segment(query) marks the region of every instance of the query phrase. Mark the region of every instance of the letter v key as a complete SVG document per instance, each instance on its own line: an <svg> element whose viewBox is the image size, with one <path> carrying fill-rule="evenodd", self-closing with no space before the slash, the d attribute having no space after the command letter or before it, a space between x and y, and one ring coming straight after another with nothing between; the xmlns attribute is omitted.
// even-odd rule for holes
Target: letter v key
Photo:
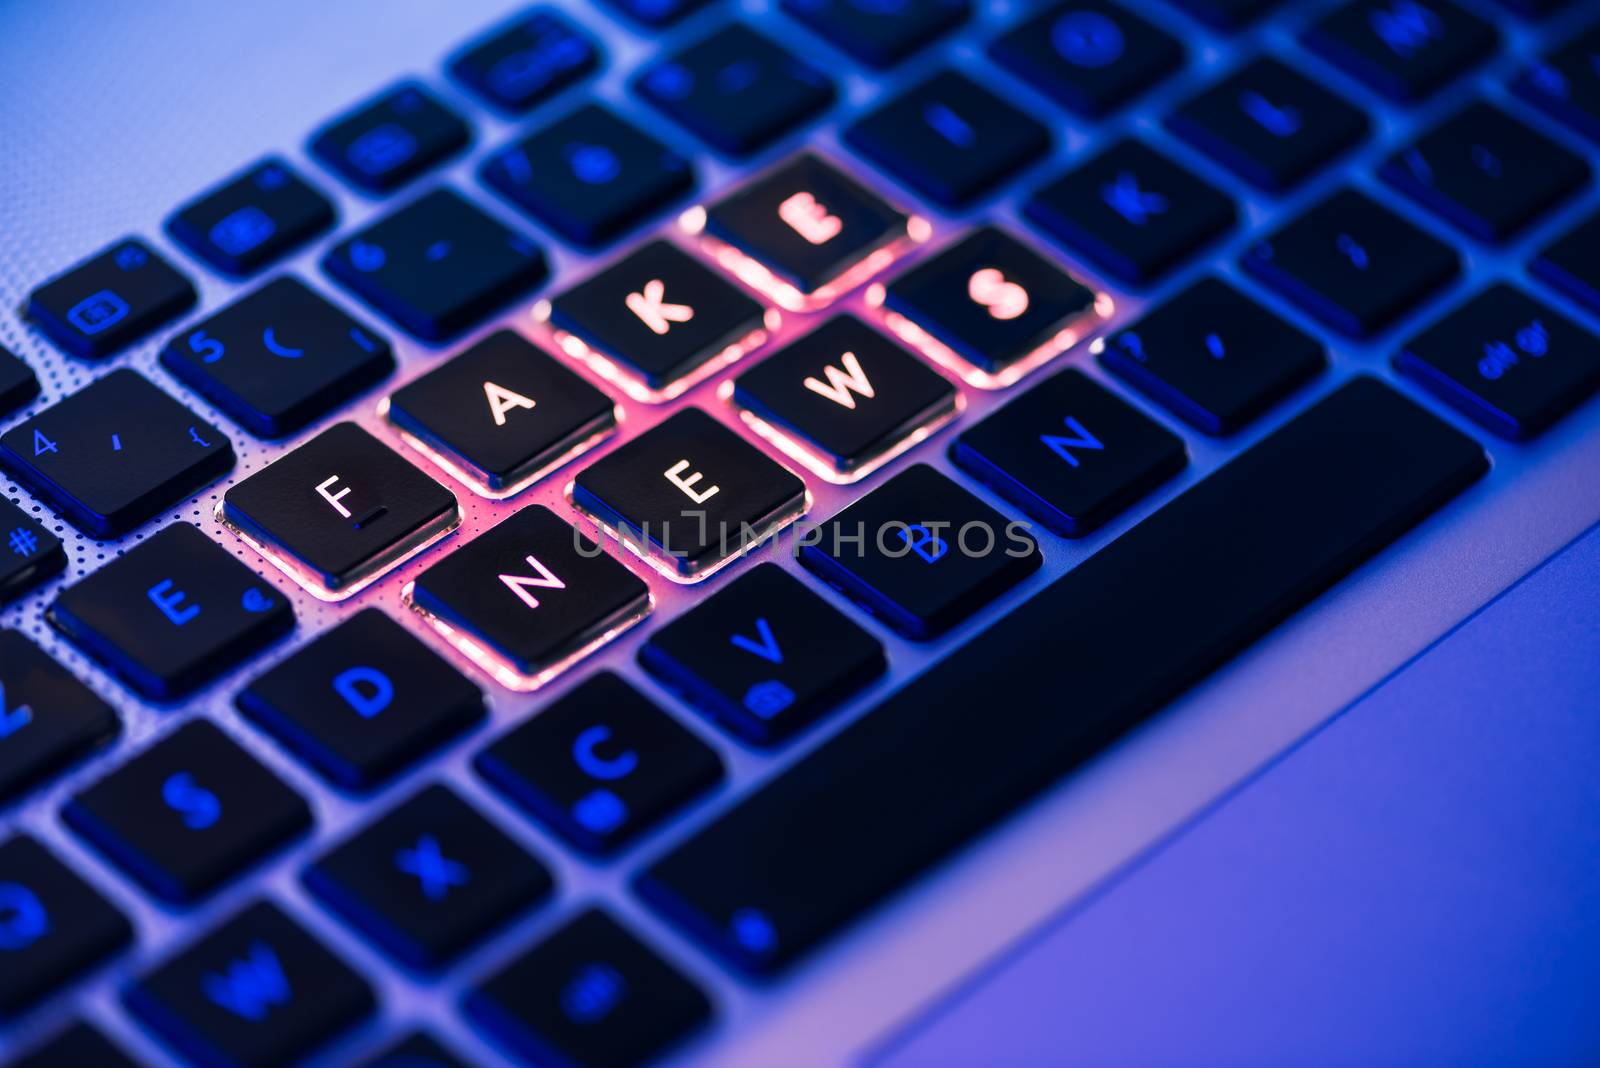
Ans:
<svg viewBox="0 0 1600 1068"><path fill-rule="evenodd" d="M756 629L760 637L759 642L741 634L733 634L729 640L734 646L774 664L783 664L784 657L770 625L765 618L757 618Z"/></svg>

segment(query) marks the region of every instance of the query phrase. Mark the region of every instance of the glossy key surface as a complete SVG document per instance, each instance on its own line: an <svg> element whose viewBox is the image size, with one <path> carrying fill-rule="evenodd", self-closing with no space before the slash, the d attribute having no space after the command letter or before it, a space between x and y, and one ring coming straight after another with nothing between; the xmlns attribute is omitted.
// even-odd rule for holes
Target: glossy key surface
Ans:
<svg viewBox="0 0 1600 1068"><path fill-rule="evenodd" d="M61 812L65 822L153 894L170 903L187 905L217 888L311 825L311 812L304 799L207 719L185 723L73 797Z"/></svg>
<svg viewBox="0 0 1600 1068"><path fill-rule="evenodd" d="M270 156L178 208L166 221L167 232L190 252L221 272L236 276L247 275L283 257L334 223L335 211L331 202L282 158Z"/></svg>
<svg viewBox="0 0 1600 1068"><path fill-rule="evenodd" d="M483 33L455 53L448 61L450 74L482 99L507 112L515 114L524 112L596 69L601 59L600 49L590 36L553 8L532 8Z"/></svg>
<svg viewBox="0 0 1600 1068"><path fill-rule="evenodd" d="M116 369L7 431L0 439L0 464L80 530L97 538L115 537L144 524L229 472L236 462L232 445L223 433L134 370Z"/></svg>
<svg viewBox="0 0 1600 1068"><path fill-rule="evenodd" d="M0 629L0 804L5 802L115 738L122 728L113 708L21 632Z"/></svg>
<svg viewBox="0 0 1600 1068"><path fill-rule="evenodd" d="M1479 445L1374 379L1355 379L1074 568L645 870L636 885L651 903L727 962L745 972L774 972L814 948L1098 752L1467 487L1488 468ZM951 789L951 768L961 768L961 789ZM1045 714L1070 700L1071 715ZM1000 684L1009 700L992 700Z"/></svg>
<svg viewBox="0 0 1600 1068"><path fill-rule="evenodd" d="M874 67L887 67L922 49L969 17L971 10L970 0L781 0L781 8L847 54Z"/></svg>
<svg viewBox="0 0 1600 1068"><path fill-rule="evenodd" d="M287 633L295 622L290 600L192 524L175 521L64 590L48 609L48 619L64 634L142 696L157 701L175 701L236 666Z"/></svg>
<svg viewBox="0 0 1600 1068"><path fill-rule="evenodd" d="M485 716L484 694L444 659L379 609L368 607L336 625L250 683L235 699L239 709L332 781L347 789L371 789L480 722Z"/></svg>
<svg viewBox="0 0 1600 1068"><path fill-rule="evenodd" d="M192 283L138 237L127 237L35 289L29 296L25 313L59 346L72 355L93 359L106 357L136 341L187 310L198 299Z"/></svg>
<svg viewBox="0 0 1600 1068"><path fill-rule="evenodd" d="M289 435L333 410L393 372L395 359L385 337L354 319L290 274L268 282L174 338L162 352L163 366L255 435L271 438Z"/></svg>
<svg viewBox="0 0 1600 1068"><path fill-rule="evenodd" d="M1402 4L1383 0L1355 0L1337 7L1315 21L1303 34L1304 45L1392 100L1407 102L1423 98L1487 57L1500 41L1492 24L1449 0L1407 0Z"/></svg>
<svg viewBox="0 0 1600 1068"><path fill-rule="evenodd" d="M992 58L1071 110L1091 118L1107 114L1175 70L1186 57L1179 40L1113 0L1080 0L1076 2L1055 4L996 39L988 48Z"/></svg>
<svg viewBox="0 0 1600 1068"><path fill-rule="evenodd" d="M64 569L68 558L61 541L45 527L41 521L4 497L0 497L0 605L18 597Z"/></svg>
<svg viewBox="0 0 1600 1068"><path fill-rule="evenodd" d="M314 133L309 150L325 165L352 184L368 192L381 193L393 190L464 148L472 135L465 122L419 82L407 80L396 84L348 111Z"/></svg>

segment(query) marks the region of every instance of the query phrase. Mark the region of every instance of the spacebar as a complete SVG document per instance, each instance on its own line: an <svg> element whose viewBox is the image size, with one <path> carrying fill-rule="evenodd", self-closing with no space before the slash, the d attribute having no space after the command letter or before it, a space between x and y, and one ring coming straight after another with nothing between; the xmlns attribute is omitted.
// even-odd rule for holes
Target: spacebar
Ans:
<svg viewBox="0 0 1600 1068"><path fill-rule="evenodd" d="M637 889L654 906L737 968L773 972L823 941L1162 707L1481 476L1488 462L1477 444L1374 379L1359 378L1343 386L1051 584L639 874Z"/></svg>

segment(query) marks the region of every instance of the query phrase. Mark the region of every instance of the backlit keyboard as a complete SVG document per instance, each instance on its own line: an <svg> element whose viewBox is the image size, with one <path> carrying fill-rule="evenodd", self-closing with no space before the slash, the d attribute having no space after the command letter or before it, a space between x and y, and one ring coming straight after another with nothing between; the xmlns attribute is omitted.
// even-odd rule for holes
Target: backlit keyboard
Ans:
<svg viewBox="0 0 1600 1068"><path fill-rule="evenodd" d="M27 350L0 359L0 918L0 1056L24 1065L345 1063L642 1065L717 1041L728 989L784 971L1082 764L1474 485L1496 458L1550 433L1600 390L1600 223L1592 194L1600 26L1513 0L1098 0L1013 4L960 0L609 0L467 28L435 64L308 115L302 144L264 144L135 234L111 231L26 296ZM431 1006L423 1023L391 1008L415 987ZM68 390L49 371L70 361L94 379Z"/></svg>

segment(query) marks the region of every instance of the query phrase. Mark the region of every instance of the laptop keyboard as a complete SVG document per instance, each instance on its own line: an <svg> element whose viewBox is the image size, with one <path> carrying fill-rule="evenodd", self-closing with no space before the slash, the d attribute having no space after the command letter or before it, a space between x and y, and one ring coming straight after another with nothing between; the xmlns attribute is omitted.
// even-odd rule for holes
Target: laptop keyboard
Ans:
<svg viewBox="0 0 1600 1068"><path fill-rule="evenodd" d="M1481 439L1529 442L1600 390L1600 218L1577 219L1516 253L1526 281L1484 267L1483 248L1506 249L1590 188L1600 109L1593 27L1541 33L1485 1L1364 0L1303 11L1258 0L1084 1L997 11L961 0L780 0L751 18L709 0L613 0L570 13L539 7L485 31L308 130L302 158L263 154L158 220L174 250L125 234L31 291L32 353L0 353L0 467L29 493L0 500L0 814L43 796L81 850L66 855L22 829L0 839L0 1023L92 989L95 968L148 939L127 901L184 909L228 893L229 909L162 941L102 1005L185 1063L278 1065L337 1050L348 1064L469 1063L431 1033L374 1021L396 988L422 983L513 1062L637 1066L717 1031L719 985L782 971L1096 754L1469 487L1489 469ZM140 1063L88 1021L28 1043L32 1063ZM190 715L126 738L116 704L177 709L209 692L239 716ZM590 97L609 40L633 39L619 100ZM1424 128L1406 112L1493 64L1497 72ZM1385 339L1395 382L1337 354L1343 338ZM1051 563L1142 504L1149 514L1062 571ZM50 360L103 361L92 384L63 394ZM596 901L562 884L579 858L613 876ZM1230 461L1162 501L1195 450ZM465 753L468 783L430 781L430 760ZM640 904L677 931L668 945L631 921ZM1228 34L1247 25L1263 44L1216 62ZM141 342L160 356L149 377L118 361ZM503 936L526 914L546 917L538 939ZM632 647L633 678L591 658ZM509 115L527 124L492 144L479 131ZM321 272L266 273L302 250ZM43 618L64 644L23 636ZM347 225L338 202L376 204ZM263 465L252 439L282 444Z"/></svg>

